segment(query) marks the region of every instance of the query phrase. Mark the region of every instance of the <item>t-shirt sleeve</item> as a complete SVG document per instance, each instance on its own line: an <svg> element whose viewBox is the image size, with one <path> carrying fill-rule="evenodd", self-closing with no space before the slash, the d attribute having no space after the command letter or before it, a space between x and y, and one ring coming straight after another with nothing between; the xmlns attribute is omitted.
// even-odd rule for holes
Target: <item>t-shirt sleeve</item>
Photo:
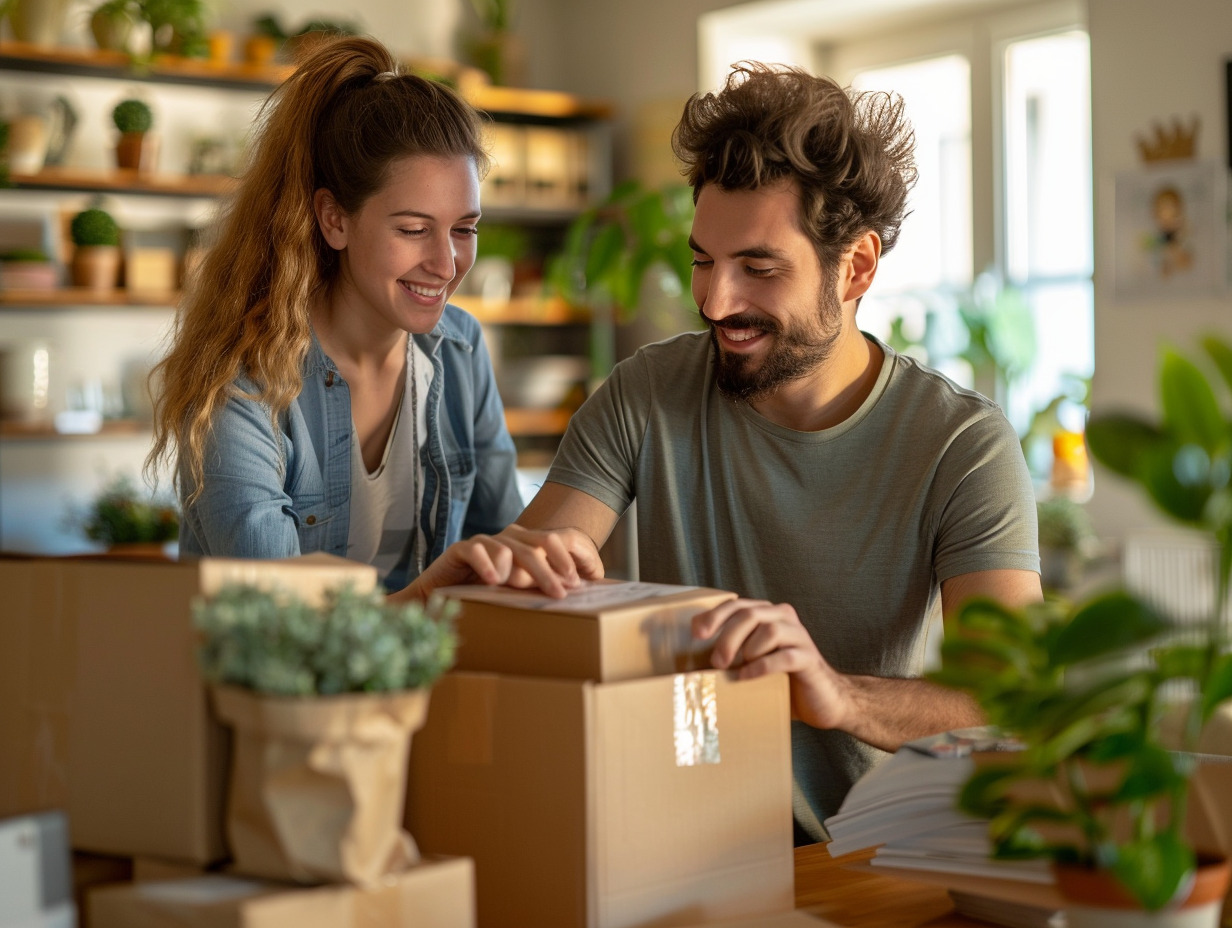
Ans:
<svg viewBox="0 0 1232 928"><path fill-rule="evenodd" d="M941 506L934 561L938 582L971 572L1002 569L1040 570L1034 487L1015 431L998 410L975 419L955 435L942 460L936 479L946 496Z"/></svg>
<svg viewBox="0 0 1232 928"><path fill-rule="evenodd" d="M581 491L597 499L616 512L623 514L635 497L634 477L638 455L646 430L649 410L653 401L651 381L643 356L639 354L618 364L609 376L572 417L546 479Z"/></svg>

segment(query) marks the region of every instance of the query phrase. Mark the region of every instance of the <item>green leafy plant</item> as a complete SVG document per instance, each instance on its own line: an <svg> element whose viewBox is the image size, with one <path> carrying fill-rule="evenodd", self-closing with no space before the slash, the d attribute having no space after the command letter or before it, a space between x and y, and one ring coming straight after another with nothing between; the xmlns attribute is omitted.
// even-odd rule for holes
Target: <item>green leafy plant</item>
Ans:
<svg viewBox="0 0 1232 928"><path fill-rule="evenodd" d="M120 238L118 225L109 213L99 207L91 207L76 214L70 223L70 235L74 244L80 246L118 246Z"/></svg>
<svg viewBox="0 0 1232 928"><path fill-rule="evenodd" d="M586 210L575 219L567 229L563 247L548 263L546 282L550 289L569 301L582 306L604 303L617 308L619 321L629 321L638 309L641 284L648 271L656 265L666 268L682 294L690 290L693 254L689 242L693 213L692 191L686 186L678 185L660 189L647 189L635 180L620 184L604 201Z"/></svg>
<svg viewBox="0 0 1232 928"><path fill-rule="evenodd" d="M1039 501L1037 506L1039 546L1060 550L1086 555L1097 540L1089 514L1081 504L1067 497L1058 496Z"/></svg>
<svg viewBox="0 0 1232 928"><path fill-rule="evenodd" d="M137 99L125 99L116 105L112 112L113 121L118 130L123 133L143 133L151 130L153 123L153 114L151 108L144 101Z"/></svg>
<svg viewBox="0 0 1232 928"><path fill-rule="evenodd" d="M1232 550L1232 419L1217 395L1216 384L1232 389L1232 347L1210 337L1202 343L1217 378L1213 383L1198 365L1167 346L1162 351L1159 378L1162 415L1158 422L1130 412L1092 416L1086 436L1095 459L1143 489L1165 515L1212 538L1217 554L1214 608L1207 624L1181 635L1169 619L1129 593L1113 591L1072 607L1058 601L1015 611L984 600L965 604L942 646L942 666L932 679L970 692L985 710L990 722L1017 736L1026 748L978 770L962 791L959 804L973 814L988 818L996 857L1043 857L1109 871L1147 909L1158 909L1173 900L1195 871L1197 857L1184 832L1194 749L1203 724L1232 693L1232 662L1221 607L1227 600ZM1177 739L1168 734L1178 684L1191 690Z"/></svg>
<svg viewBox="0 0 1232 928"><path fill-rule="evenodd" d="M160 502L140 495L131 480L123 475L109 482L89 505L81 518L81 528L88 539L110 545L127 544L156 544L176 540L179 530L179 515L175 506L169 502Z"/></svg>
<svg viewBox="0 0 1232 928"><path fill-rule="evenodd" d="M512 0L472 0L472 5L484 28L493 31L507 31L511 26Z"/></svg>
<svg viewBox="0 0 1232 928"><path fill-rule="evenodd" d="M304 696L364 692L389 692L429 686L453 664L456 647L454 622L457 604L437 597L426 604L389 604L379 591L360 593L347 586L327 593L321 607L311 606L288 592L273 593L245 585L229 585L213 598L196 600L193 607L194 622L201 634L199 660L204 676L211 681L277 696Z"/></svg>
<svg viewBox="0 0 1232 928"><path fill-rule="evenodd" d="M23 248L16 248L0 254L0 262L46 262L50 260L46 254L42 251L37 249Z"/></svg>
<svg viewBox="0 0 1232 928"><path fill-rule="evenodd" d="M137 0L138 10L142 19L151 26L154 51L187 55L204 35L207 10L204 0Z"/></svg>

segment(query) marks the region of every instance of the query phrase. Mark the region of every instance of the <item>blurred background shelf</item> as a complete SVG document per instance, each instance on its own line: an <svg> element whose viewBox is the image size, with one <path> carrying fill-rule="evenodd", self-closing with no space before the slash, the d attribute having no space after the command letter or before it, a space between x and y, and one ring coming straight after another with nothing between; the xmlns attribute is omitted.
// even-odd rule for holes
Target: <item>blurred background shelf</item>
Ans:
<svg viewBox="0 0 1232 928"><path fill-rule="evenodd" d="M0 310L11 310L39 308L116 307L128 307L158 309L173 309L179 301L179 292L149 291L137 291L120 288L102 291L79 287L65 287L52 290L9 289L0 291Z"/></svg>
<svg viewBox="0 0 1232 928"><path fill-rule="evenodd" d="M104 420L100 429L93 432L59 432L51 422L31 422L0 419L0 439L9 440L43 440L84 439L100 437L135 436L149 433L151 427L149 423L131 419Z"/></svg>
<svg viewBox="0 0 1232 928"><path fill-rule="evenodd" d="M221 175L201 174L197 175L141 174L132 169L88 170L56 166L47 166L35 174L12 174L9 179L15 189L25 189L140 194L185 197L214 197L226 194L235 186L234 178Z"/></svg>

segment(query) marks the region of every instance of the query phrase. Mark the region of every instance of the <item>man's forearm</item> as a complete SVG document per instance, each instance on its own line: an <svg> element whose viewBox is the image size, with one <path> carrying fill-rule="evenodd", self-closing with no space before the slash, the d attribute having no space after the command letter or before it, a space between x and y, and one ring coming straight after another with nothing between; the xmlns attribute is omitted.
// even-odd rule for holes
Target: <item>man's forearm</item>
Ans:
<svg viewBox="0 0 1232 928"><path fill-rule="evenodd" d="M883 678L870 676L844 675L850 707L839 728L875 747L892 752L908 741L931 734L958 728L984 725L986 720L975 702L967 694L920 679Z"/></svg>

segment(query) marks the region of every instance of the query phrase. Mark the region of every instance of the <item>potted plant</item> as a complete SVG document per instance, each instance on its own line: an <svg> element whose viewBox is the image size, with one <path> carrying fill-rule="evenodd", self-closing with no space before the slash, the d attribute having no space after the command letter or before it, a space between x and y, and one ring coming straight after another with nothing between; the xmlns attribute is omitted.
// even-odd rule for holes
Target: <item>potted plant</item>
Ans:
<svg viewBox="0 0 1232 928"><path fill-rule="evenodd" d="M89 22L92 35L99 49L107 51L127 52L130 37L139 17L139 11L135 0L106 0L92 10Z"/></svg>
<svg viewBox="0 0 1232 928"><path fill-rule="evenodd" d="M128 477L119 475L106 484L79 518L82 531L88 539L105 544L112 550L123 549L130 553L136 548L162 550L163 545L178 538L179 512L173 503L141 495Z"/></svg>
<svg viewBox="0 0 1232 928"><path fill-rule="evenodd" d="M572 304L589 307L601 323L606 317L620 323L632 323L643 303L643 283L650 275L670 297L674 310L683 306L691 285L693 252L689 244L693 212L692 190L684 184L658 189L648 189L634 179L617 186L606 199L582 212L567 228L562 249L549 260L545 280L547 288ZM602 343L594 346L592 362L600 376L614 363L614 346ZM596 337L602 337L608 326L593 326Z"/></svg>
<svg viewBox="0 0 1232 928"><path fill-rule="evenodd" d="M489 77L492 83L498 86L518 86L524 82L525 72L525 48L520 38L512 29L512 0L472 0L472 5L479 21L479 32L469 41L469 52L473 65Z"/></svg>
<svg viewBox="0 0 1232 928"><path fill-rule="evenodd" d="M75 247L71 264L71 276L74 285L97 291L107 291L115 288L118 284L120 264L120 236L118 224L108 212L98 207L90 207L74 215L70 225L70 237Z"/></svg>
<svg viewBox="0 0 1232 928"><path fill-rule="evenodd" d="M0 253L0 289L52 290L56 288L58 281L57 267L42 250L20 248Z"/></svg>
<svg viewBox="0 0 1232 928"><path fill-rule="evenodd" d="M153 126L153 113L148 104L141 100L132 98L120 101L112 110L112 119L120 134L115 150L117 166L122 169L130 169L142 173L152 173L156 162L156 148L155 137L150 133Z"/></svg>
<svg viewBox="0 0 1232 928"><path fill-rule="evenodd" d="M456 646L453 617L457 607L440 598L425 604L392 605L377 591L362 593L346 587L329 593L320 607L311 606L287 592L269 592L240 584L194 604L194 619L202 637L199 655L204 676L214 684L214 704L221 719L236 730L226 830L238 873L304 882L341 881L370 886L418 861L418 851L401 826L411 734L424 723L430 686L453 663Z"/></svg>
<svg viewBox="0 0 1232 928"><path fill-rule="evenodd" d="M205 35L206 8L204 0L137 0L139 13L142 19L150 25L152 38L152 51L157 54L169 54L190 57L199 57L206 52Z"/></svg>
<svg viewBox="0 0 1232 928"><path fill-rule="evenodd" d="M1041 563L1041 577L1045 590L1066 591L1078 582L1083 570L1097 554L1098 542L1090 517L1082 504L1067 496L1057 495L1037 502L1038 534Z"/></svg>
<svg viewBox="0 0 1232 928"><path fill-rule="evenodd" d="M1191 912L1186 925L1216 925L1229 876L1226 860L1203 867L1184 829L1197 741L1205 722L1232 693L1232 659L1222 618L1232 560L1232 419L1222 410L1213 385L1196 363L1165 347L1160 370L1161 420L1130 414L1095 415L1088 425L1088 440L1095 459L1139 485L1167 516L1209 535L1218 554L1212 615L1204 627L1179 630L1148 604L1122 591L1107 592L1073 608L1059 601L1015 611L984 600L965 604L942 646L942 666L932 679L971 692L994 724L1017 736L1025 748L980 766L961 792L960 806L988 819L996 857L1051 857L1062 893L1093 883L1112 885L1120 906L1161 913L1157 925L1176 905L1206 905L1203 917ZM1089 898L1069 908L1069 928L1120 924L1112 911L1091 907ZM1203 344L1223 382L1232 386L1232 348L1213 337ZM1182 717L1179 737L1168 734L1178 711ZM1177 687L1188 687L1193 696L1177 703Z"/></svg>

